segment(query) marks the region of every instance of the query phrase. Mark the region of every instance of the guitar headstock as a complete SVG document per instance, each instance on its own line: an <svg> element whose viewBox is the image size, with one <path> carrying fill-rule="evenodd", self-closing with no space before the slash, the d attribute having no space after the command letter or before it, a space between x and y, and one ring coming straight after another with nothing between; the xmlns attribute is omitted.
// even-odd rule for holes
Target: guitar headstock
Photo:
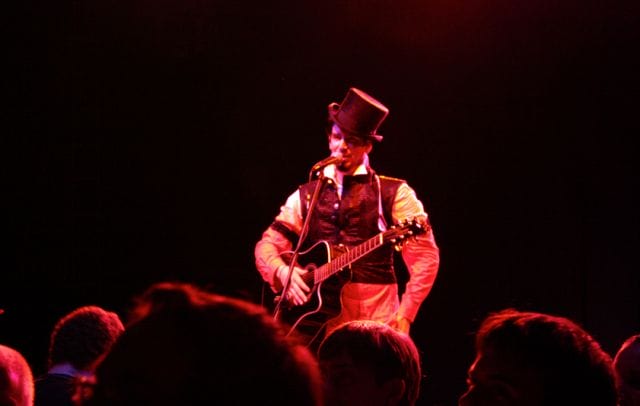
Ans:
<svg viewBox="0 0 640 406"><path fill-rule="evenodd" d="M421 234L426 233L429 228L428 223L423 219L411 218L413 219L406 219L392 226L383 234L383 238L394 245L394 248L399 252L402 248L403 244L411 238Z"/></svg>

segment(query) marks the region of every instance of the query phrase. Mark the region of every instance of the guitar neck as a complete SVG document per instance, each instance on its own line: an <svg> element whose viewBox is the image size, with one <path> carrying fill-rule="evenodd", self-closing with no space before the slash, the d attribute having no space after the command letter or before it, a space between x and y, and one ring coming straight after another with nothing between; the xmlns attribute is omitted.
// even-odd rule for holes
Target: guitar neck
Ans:
<svg viewBox="0 0 640 406"><path fill-rule="evenodd" d="M320 283L349 265L384 244L383 232L354 247L327 263L314 270L314 284Z"/></svg>

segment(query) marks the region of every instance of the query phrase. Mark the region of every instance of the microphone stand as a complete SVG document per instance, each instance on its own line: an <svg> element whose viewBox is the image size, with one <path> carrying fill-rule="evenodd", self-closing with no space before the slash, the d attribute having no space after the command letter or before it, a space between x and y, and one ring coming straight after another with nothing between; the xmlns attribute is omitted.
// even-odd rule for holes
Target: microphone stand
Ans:
<svg viewBox="0 0 640 406"><path fill-rule="evenodd" d="M300 249L309 229L310 218L317 203L318 197L326 178L323 172L324 167L315 171L312 169L309 174L309 181L313 180L314 172L318 179L307 210L307 213L301 230L299 239L290 261L286 283L284 285L282 292L275 307L273 319L279 320L282 304L286 299L287 293L291 280L293 274L293 270L298 258ZM301 205L302 203L302 195L301 198Z"/></svg>

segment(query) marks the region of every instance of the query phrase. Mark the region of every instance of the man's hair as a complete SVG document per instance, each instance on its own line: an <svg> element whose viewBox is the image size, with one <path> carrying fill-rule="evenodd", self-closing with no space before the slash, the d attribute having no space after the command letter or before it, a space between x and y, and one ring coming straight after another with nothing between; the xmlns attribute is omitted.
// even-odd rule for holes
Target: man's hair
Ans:
<svg viewBox="0 0 640 406"><path fill-rule="evenodd" d="M512 309L506 309L486 316L476 335L476 348L477 352L497 351L503 354L508 354L519 366L539 372L544 388L544 404L551 405L587 404L598 405L616 405L616 386L611 357L605 352L594 338L575 322L567 318L534 312L523 312Z"/></svg>
<svg viewBox="0 0 640 406"><path fill-rule="evenodd" d="M357 320L344 323L332 330L322 342L318 350L318 357L321 362L338 356L343 352L349 355L355 365L372 369L377 383L382 384L394 378L402 379L405 383L405 392L400 404L405 405L413 405L417 400L419 393L421 381L421 372L420 357L417 347L409 335L398 332L384 323L366 320Z"/></svg>
<svg viewBox="0 0 640 406"><path fill-rule="evenodd" d="M34 393L34 384L32 372L30 367L23 355L13 348L4 345L0 345L0 405L29 406L33 405Z"/></svg>
<svg viewBox="0 0 640 406"><path fill-rule="evenodd" d="M85 370L91 368L95 362L101 358L111 347L124 330L124 326L118 315L114 312L107 311L97 306L84 306L74 310L60 319L56 324L51 334L49 349L49 367L62 363L69 363L77 369Z"/></svg>
<svg viewBox="0 0 640 406"><path fill-rule="evenodd" d="M155 284L136 299L125 331L96 371L97 382L94 395L88 404L99 405L179 404L183 405L216 404L289 404L320 405L322 392L321 377L317 363L308 349L286 337L284 328L271 317L263 307L244 300L207 292L197 286L185 283L164 282Z"/></svg>

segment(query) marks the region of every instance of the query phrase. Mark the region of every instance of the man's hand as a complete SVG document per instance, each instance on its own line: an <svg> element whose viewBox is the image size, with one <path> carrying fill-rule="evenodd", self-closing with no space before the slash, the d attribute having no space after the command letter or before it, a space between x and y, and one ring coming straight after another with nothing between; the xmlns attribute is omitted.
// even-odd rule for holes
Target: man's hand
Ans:
<svg viewBox="0 0 640 406"><path fill-rule="evenodd" d="M396 314L394 318L389 322L389 325L396 330L402 333L409 334L410 327L411 323L411 321L405 317Z"/></svg>
<svg viewBox="0 0 640 406"><path fill-rule="evenodd" d="M301 277L308 271L299 267L294 267L288 291L285 297L287 300L295 305L302 305L308 301L308 294L311 290L305 283ZM283 286L285 286L289 271L289 266L281 266L276 270L276 275Z"/></svg>

